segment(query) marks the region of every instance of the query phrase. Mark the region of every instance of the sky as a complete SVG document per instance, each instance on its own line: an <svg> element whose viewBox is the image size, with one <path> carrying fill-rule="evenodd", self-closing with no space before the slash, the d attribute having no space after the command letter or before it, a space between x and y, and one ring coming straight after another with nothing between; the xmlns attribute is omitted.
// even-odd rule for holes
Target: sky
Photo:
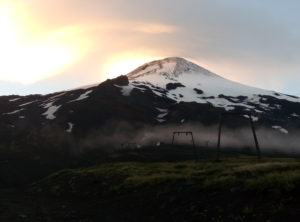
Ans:
<svg viewBox="0 0 300 222"><path fill-rule="evenodd" d="M184 0L84 0L0 0L0 95L19 94L44 94L96 83L127 73L146 62L172 56L183 57L224 77L241 83L294 95L300 95L300 17L300 2L296 0Z"/></svg>

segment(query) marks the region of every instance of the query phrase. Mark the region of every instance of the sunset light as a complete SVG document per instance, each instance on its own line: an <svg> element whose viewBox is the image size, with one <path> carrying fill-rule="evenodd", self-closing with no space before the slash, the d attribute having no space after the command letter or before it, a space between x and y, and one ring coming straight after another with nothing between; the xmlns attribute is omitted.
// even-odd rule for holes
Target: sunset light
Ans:
<svg viewBox="0 0 300 222"><path fill-rule="evenodd" d="M106 78L112 79L118 76L127 74L132 71L139 66L145 63L155 60L161 59L161 57L147 57L142 55L131 53L123 53L121 54L113 57L107 60L104 66L103 74L104 72L106 76Z"/></svg>
<svg viewBox="0 0 300 222"><path fill-rule="evenodd" d="M235 81L263 88L282 91L289 94L299 95L299 47L297 24L299 20L294 18L298 16L297 6L287 5L279 2L276 11L291 6L291 13L282 12L284 16L276 17L279 13L273 14L267 3L261 3L263 7L247 7L248 3L237 3L241 10L236 10L235 4L230 4L223 0L218 4L207 0L182 2L178 0L154 1L114 1L92 0L88 1L74 0L0 0L0 95L14 94L48 93L85 85L100 83L108 78L113 78L122 74L126 74L147 62L168 57L182 57L194 62L207 69Z"/></svg>
<svg viewBox="0 0 300 222"><path fill-rule="evenodd" d="M77 35L80 31L77 27L65 27L61 29L53 31L41 36L30 33L24 31L26 27L20 27L20 22L18 19L18 15L12 7L8 5L5 5L0 8L0 58L1 62L0 71L0 81L18 82L24 84L28 84L47 78L60 72L83 56L88 48L88 42L83 36ZM31 38L31 42L27 40Z"/></svg>

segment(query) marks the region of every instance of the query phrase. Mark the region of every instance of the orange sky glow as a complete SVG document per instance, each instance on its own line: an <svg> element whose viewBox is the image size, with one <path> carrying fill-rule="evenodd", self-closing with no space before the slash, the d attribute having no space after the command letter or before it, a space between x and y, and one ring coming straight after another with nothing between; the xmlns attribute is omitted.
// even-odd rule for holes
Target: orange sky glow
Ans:
<svg viewBox="0 0 300 222"><path fill-rule="evenodd" d="M51 30L47 31L35 24L28 14L28 12L20 10L12 4L2 4L0 7L0 49L0 59L3 63L0 67L0 80L18 82L26 84L29 84L59 73L67 67L70 66L80 59L89 50L90 44L87 37L81 33L80 27L63 27L56 30Z"/></svg>
<svg viewBox="0 0 300 222"><path fill-rule="evenodd" d="M38 24L30 15L30 10L23 8L20 2L16 4L5 2L0 5L0 58L3 63L0 67L0 80L4 81L17 82L24 84L30 84L58 75L79 61L90 52L96 48L101 50L101 36L97 41L86 34L93 31L117 30L128 26L133 31L150 34L161 33L171 33L175 31L174 27L162 24L134 22L119 22L107 21L106 23L81 25L72 25L48 30L42 24ZM103 80L107 78L113 78L121 74L125 74L142 64L163 57L156 54L150 55L145 51L137 50L132 51L123 51L107 56L101 64L102 66L99 70L95 70L99 76L99 80Z"/></svg>
<svg viewBox="0 0 300 222"><path fill-rule="evenodd" d="M247 11L249 7L242 7L237 10L225 1L218 4L219 9L212 1L205 0L200 2L189 0L183 5L179 0L162 2L156 1L151 2L144 0L137 1L131 0L129 5L119 1L91 0L87 1L75 0L0 0L0 95L14 93L24 94L31 93L47 93L99 82L115 77L121 74L126 74L146 62L172 56L184 57L228 79L263 88L289 91L287 79L293 77L300 69L296 58L298 54L291 55L289 51L285 52L285 41L291 42L292 38L284 39L286 35L269 39L272 33L258 22L248 21ZM269 27L275 24L276 33L287 33L276 29L281 28L276 18L270 18L261 21L270 23ZM257 17L266 16L266 11L259 12L260 8L252 7ZM286 46L293 54L295 44L290 48ZM257 30L261 35L252 35ZM12 88L19 89L12 92ZM287 27L283 23L282 28Z"/></svg>

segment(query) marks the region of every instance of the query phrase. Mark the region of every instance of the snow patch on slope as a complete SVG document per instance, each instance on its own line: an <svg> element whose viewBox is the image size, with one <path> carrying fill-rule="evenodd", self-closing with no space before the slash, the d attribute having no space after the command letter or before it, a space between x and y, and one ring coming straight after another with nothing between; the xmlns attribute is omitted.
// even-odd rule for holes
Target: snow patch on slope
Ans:
<svg viewBox="0 0 300 222"><path fill-rule="evenodd" d="M56 118L56 116L54 115L61 106L62 105L55 106L57 105L53 105L53 102L51 102L47 104L42 107L47 109L48 110L41 115L45 115L45 118L48 119L52 120Z"/></svg>
<svg viewBox="0 0 300 222"><path fill-rule="evenodd" d="M62 96L66 94L68 92L64 92L60 93L49 98L49 100L52 100Z"/></svg>
<svg viewBox="0 0 300 222"><path fill-rule="evenodd" d="M160 112L168 112L168 109L157 108L156 106L156 109Z"/></svg>
<svg viewBox="0 0 300 222"><path fill-rule="evenodd" d="M163 118L167 116L169 112L168 109L164 109L158 108L156 106L156 108L160 113L160 115L159 113L155 119L159 122L161 123L167 121Z"/></svg>
<svg viewBox="0 0 300 222"><path fill-rule="evenodd" d="M277 130L285 134L288 134L289 133L288 130L287 130L280 126L272 126L272 128Z"/></svg>
<svg viewBox="0 0 300 222"><path fill-rule="evenodd" d="M68 123L68 129L66 131L67 133L71 133L73 129L74 125L73 123L69 122Z"/></svg>
<svg viewBox="0 0 300 222"><path fill-rule="evenodd" d="M253 116L251 114L252 120L253 122L257 122L259 119L259 117ZM249 119L249 115L243 115L243 117L247 118L248 119Z"/></svg>
<svg viewBox="0 0 300 222"><path fill-rule="evenodd" d="M164 118L167 114L168 116L168 112L160 114L156 117L159 118Z"/></svg>
<svg viewBox="0 0 300 222"><path fill-rule="evenodd" d="M88 98L90 93L94 92L92 91L94 90L89 90L79 96L77 99L69 101L71 102L80 101Z"/></svg>
<svg viewBox="0 0 300 222"><path fill-rule="evenodd" d="M145 91L145 89L140 87L133 83L131 83L125 86L121 86L116 84L113 85L116 87L120 88L121 90L122 95L125 96L130 96L131 93L133 89L137 89L143 92Z"/></svg>
<svg viewBox="0 0 300 222"><path fill-rule="evenodd" d="M120 86L116 84L114 84L114 86L120 88L121 90L122 95L125 96L130 96L132 90L135 88L134 85L130 84L126 86Z"/></svg>
<svg viewBox="0 0 300 222"><path fill-rule="evenodd" d="M38 101L39 100L35 100L33 101L32 101L19 105L20 107L28 105Z"/></svg>
<svg viewBox="0 0 300 222"><path fill-rule="evenodd" d="M10 115L18 113L22 111L23 110L25 109L23 108L19 109L8 113L4 113L1 115Z"/></svg>
<svg viewBox="0 0 300 222"><path fill-rule="evenodd" d="M155 118L157 121L161 123L167 121L165 119Z"/></svg>
<svg viewBox="0 0 300 222"><path fill-rule="evenodd" d="M22 98L13 98L15 99L10 99L9 102L14 102Z"/></svg>

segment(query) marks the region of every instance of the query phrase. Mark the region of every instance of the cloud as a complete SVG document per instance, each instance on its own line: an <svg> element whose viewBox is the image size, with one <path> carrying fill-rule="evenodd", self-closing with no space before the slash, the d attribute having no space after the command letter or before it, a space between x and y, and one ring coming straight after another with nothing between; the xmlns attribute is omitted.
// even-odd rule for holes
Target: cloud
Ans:
<svg viewBox="0 0 300 222"><path fill-rule="evenodd" d="M155 34L165 33L168 34L174 33L178 31L178 28L174 26L162 24L148 23L143 23L145 24L140 24L133 26L132 30L144 33Z"/></svg>
<svg viewBox="0 0 300 222"><path fill-rule="evenodd" d="M18 1L18 8L22 9L21 17L25 20L31 20L30 27L35 27L41 33L50 33L65 27L79 26L82 32L73 34L79 38L86 36L91 46L87 53L71 67L61 70L61 76L74 72L74 76L79 75L74 68L82 65L81 71L85 69L83 64L87 64L86 68L90 81L99 81L105 74L100 72L105 62L115 55L119 55L125 52L139 52L143 50L157 52L150 57L179 56L190 58L209 69L236 81L260 87L292 93L300 83L299 68L298 62L300 58L299 30L300 16L297 10L300 5L298 1L290 0L286 1L272 0L261 1L257 0L250 1L228 0L213 1L209 0L188 0L184 2L180 0L167 0L161 1L135 0L121 1L89 0L88 2L79 0L29 0L25 1ZM91 64L86 60L95 61L95 64ZM78 83L73 84L82 85L78 77Z"/></svg>

